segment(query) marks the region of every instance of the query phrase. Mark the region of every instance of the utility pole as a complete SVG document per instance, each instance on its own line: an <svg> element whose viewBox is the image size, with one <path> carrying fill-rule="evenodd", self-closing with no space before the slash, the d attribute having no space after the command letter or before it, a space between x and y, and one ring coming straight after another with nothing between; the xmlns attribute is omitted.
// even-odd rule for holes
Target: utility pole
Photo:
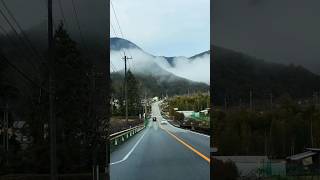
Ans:
<svg viewBox="0 0 320 180"><path fill-rule="evenodd" d="M3 145L5 153L8 154L9 152L9 142L8 127L8 105L7 103L4 109L4 117L3 122L4 120L3 129L4 129L3 136ZM6 164L7 166L9 162L8 155L6 157Z"/></svg>
<svg viewBox="0 0 320 180"><path fill-rule="evenodd" d="M310 138L311 142L311 146L312 148L314 144L313 141L314 143L313 138L313 119L311 116L310 129Z"/></svg>
<svg viewBox="0 0 320 180"><path fill-rule="evenodd" d="M227 110L227 96L225 96L224 101L224 108L226 112Z"/></svg>
<svg viewBox="0 0 320 180"><path fill-rule="evenodd" d="M270 93L270 104L271 110L273 107L273 95L274 94Z"/></svg>
<svg viewBox="0 0 320 180"><path fill-rule="evenodd" d="M6 111L4 107L3 114L3 121L2 128L3 132L2 130L3 144L3 148L5 152L5 142L6 138L5 134L6 120Z"/></svg>
<svg viewBox="0 0 320 180"><path fill-rule="evenodd" d="M252 96L252 90L250 88L250 108L251 112L253 109Z"/></svg>
<svg viewBox="0 0 320 180"><path fill-rule="evenodd" d="M144 114L145 112L144 116L146 120L147 114L147 104L146 91L145 92L145 98L144 109Z"/></svg>
<svg viewBox="0 0 320 180"><path fill-rule="evenodd" d="M57 178L56 154L56 124L54 112L54 81L53 83L54 75L54 59L53 50L54 46L53 37L53 25L52 4L52 0L48 0L48 51L48 55L49 67L51 68L49 74L49 109L50 139L50 172L51 180L56 180Z"/></svg>
<svg viewBox="0 0 320 180"><path fill-rule="evenodd" d="M124 59L125 65L125 110L126 122L128 125L128 99L127 94L128 96L127 87L127 60L132 59L132 56L131 58L127 57L124 53L123 61Z"/></svg>
<svg viewBox="0 0 320 180"><path fill-rule="evenodd" d="M6 104L5 113L5 124L6 128L5 126L6 130L6 151L8 154L9 150L9 137L8 130L9 126L8 123L9 125L8 116L8 104Z"/></svg>

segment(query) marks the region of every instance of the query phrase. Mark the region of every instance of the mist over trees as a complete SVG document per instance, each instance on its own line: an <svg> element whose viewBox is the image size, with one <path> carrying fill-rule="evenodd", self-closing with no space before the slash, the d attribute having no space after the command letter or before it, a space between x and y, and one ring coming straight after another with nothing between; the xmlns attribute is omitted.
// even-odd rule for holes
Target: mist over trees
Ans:
<svg viewBox="0 0 320 180"><path fill-rule="evenodd" d="M320 113L319 104L320 76L317 75L298 65L285 65L267 62L230 50L219 47L212 47L215 51L214 55L215 61L213 62L214 80L214 90L213 94L214 98L213 122L214 142L216 147L218 147L218 155L266 155L271 158L283 158L298 153L304 152L304 148L311 147L320 148L319 134L317 130L320 128Z"/></svg>
<svg viewBox="0 0 320 180"><path fill-rule="evenodd" d="M98 163L102 164L105 163L105 151L104 140L100 131L105 128L103 120L96 113L97 103L94 94L97 88L106 88L98 83L96 74L93 70L94 62L78 48L78 43L72 40L61 22L55 31L54 38L55 45L54 52L55 55L54 60L53 67L50 67L54 73L54 90L55 94L54 107L55 118L57 123L57 160L59 173L68 173L91 172L92 164ZM8 104L9 122L9 127L12 132L10 136L9 149L7 153L1 153L0 162L0 174L5 173L48 173L50 168L49 148L50 146L49 127L49 111L48 68L47 64L42 65L39 72L41 76L39 80L32 83L27 80L4 61L1 61L1 66L4 62L5 66L0 67L1 80L0 87L1 108ZM3 97L9 98L8 93L12 93L16 94L14 99L7 99L5 102ZM34 73L28 69L24 69L27 77ZM24 86L17 86L16 81L22 81ZM14 89L8 89L9 86L14 87ZM22 69L21 65L17 67ZM6 72L5 77L3 72Z"/></svg>
<svg viewBox="0 0 320 180"><path fill-rule="evenodd" d="M315 92L319 92L320 88L320 76L311 72L299 65L285 65L267 62L230 50L213 46L214 51L213 55L214 59L212 68L214 73L213 80L214 84L213 93L215 105L222 106L226 103L229 107L243 105L248 106L250 102L250 90L252 94L253 103L260 106L269 106L271 95L275 103L282 95L290 95L293 99L302 101L302 102L311 100Z"/></svg>

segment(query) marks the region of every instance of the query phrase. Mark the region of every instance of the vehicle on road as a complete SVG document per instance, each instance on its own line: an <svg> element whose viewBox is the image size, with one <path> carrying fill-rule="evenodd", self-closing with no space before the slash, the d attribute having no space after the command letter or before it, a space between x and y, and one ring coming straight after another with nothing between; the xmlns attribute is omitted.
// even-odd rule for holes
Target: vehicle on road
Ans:
<svg viewBox="0 0 320 180"><path fill-rule="evenodd" d="M153 117L153 121L156 121L156 117Z"/></svg>
<svg viewBox="0 0 320 180"><path fill-rule="evenodd" d="M166 125L167 123L167 121L163 120L161 122L162 125Z"/></svg>

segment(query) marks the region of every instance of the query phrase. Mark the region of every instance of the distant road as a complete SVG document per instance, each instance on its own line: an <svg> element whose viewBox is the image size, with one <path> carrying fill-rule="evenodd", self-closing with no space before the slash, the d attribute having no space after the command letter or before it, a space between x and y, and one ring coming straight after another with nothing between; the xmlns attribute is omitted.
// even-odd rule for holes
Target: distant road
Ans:
<svg viewBox="0 0 320 180"><path fill-rule="evenodd" d="M210 140L209 136L196 133L175 127L166 122L166 124L159 124L163 119L160 112L159 106L160 102L157 102L152 105L152 116L158 117L156 122L150 121L146 129L137 134L111 154L110 167L110 174L111 180L210 180L210 167L209 163L210 149Z"/></svg>

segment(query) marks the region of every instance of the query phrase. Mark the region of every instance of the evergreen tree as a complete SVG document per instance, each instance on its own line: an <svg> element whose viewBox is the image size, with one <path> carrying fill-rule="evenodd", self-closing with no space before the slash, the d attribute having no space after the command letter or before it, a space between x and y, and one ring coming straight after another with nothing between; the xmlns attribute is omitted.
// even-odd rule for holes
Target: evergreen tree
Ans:
<svg viewBox="0 0 320 180"><path fill-rule="evenodd" d="M127 87L128 93L128 114L131 116L135 116L140 115L138 114L141 113L142 104L141 106L141 92L139 86L139 82L135 77L130 70L127 73L127 83L128 89Z"/></svg>
<svg viewBox="0 0 320 180"><path fill-rule="evenodd" d="M65 171L73 171L79 167L88 167L90 160L92 147L90 147L94 130L92 119L90 116L90 105L92 104L92 100L90 96L91 91L89 74L91 66L87 59L85 59L79 50L76 43L69 36L61 23L55 32L54 40L55 44L54 74L55 90L56 101L55 99L55 107L57 126L58 157L59 169Z"/></svg>

